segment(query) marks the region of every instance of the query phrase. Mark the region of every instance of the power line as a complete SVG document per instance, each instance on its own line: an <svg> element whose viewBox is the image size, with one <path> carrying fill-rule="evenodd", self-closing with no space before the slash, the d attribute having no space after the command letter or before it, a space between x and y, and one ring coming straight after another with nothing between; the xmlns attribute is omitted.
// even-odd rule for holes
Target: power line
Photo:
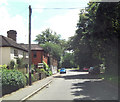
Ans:
<svg viewBox="0 0 120 102"><path fill-rule="evenodd" d="M77 7L75 8L31 8L34 9L42 9L51 10L49 9L54 10L55 10L68 9L84 9L86 7Z"/></svg>

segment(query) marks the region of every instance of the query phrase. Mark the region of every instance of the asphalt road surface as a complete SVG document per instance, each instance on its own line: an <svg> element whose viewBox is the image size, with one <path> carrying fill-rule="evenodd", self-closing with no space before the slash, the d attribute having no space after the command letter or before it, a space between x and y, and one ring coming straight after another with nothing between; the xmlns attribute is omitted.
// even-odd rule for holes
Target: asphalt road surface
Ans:
<svg viewBox="0 0 120 102"><path fill-rule="evenodd" d="M101 79L96 76L89 75L88 72L81 72L74 70L67 70L67 73L65 74L59 74L55 75L52 83L45 88L40 91L36 94L30 98L28 99L31 100L118 100L118 88L110 84L105 82Z"/></svg>

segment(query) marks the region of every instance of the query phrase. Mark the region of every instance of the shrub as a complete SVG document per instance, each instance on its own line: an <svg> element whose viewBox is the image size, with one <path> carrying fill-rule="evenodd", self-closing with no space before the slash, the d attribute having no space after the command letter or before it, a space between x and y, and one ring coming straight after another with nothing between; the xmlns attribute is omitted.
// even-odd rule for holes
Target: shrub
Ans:
<svg viewBox="0 0 120 102"><path fill-rule="evenodd" d="M32 74L31 73L31 78L32 82L35 82L36 80L34 75Z"/></svg>
<svg viewBox="0 0 120 102"><path fill-rule="evenodd" d="M52 71L48 71L50 77L52 75Z"/></svg>
<svg viewBox="0 0 120 102"><path fill-rule="evenodd" d="M44 72L45 73L46 72L45 69L41 68L40 71L40 72Z"/></svg>
<svg viewBox="0 0 120 102"><path fill-rule="evenodd" d="M6 69L7 67L7 65L5 63L4 65L0 65L0 69Z"/></svg>
<svg viewBox="0 0 120 102"><path fill-rule="evenodd" d="M26 85L30 84L29 83L29 74L25 74L26 80Z"/></svg>
<svg viewBox="0 0 120 102"><path fill-rule="evenodd" d="M14 70L2 69L2 83L3 95L7 93L13 92L14 91L25 86L26 84L26 79L24 75L20 72L18 70Z"/></svg>
<svg viewBox="0 0 120 102"><path fill-rule="evenodd" d="M43 60L44 69L47 70L49 69L49 67Z"/></svg>
<svg viewBox="0 0 120 102"><path fill-rule="evenodd" d="M30 84L29 83L29 73L27 74L25 74L26 80L26 85ZM37 80L37 78L36 80L34 74L31 74L31 81L33 82Z"/></svg>
<svg viewBox="0 0 120 102"><path fill-rule="evenodd" d="M14 69L15 63L15 61L13 60L10 61L10 67L9 65L10 69Z"/></svg>

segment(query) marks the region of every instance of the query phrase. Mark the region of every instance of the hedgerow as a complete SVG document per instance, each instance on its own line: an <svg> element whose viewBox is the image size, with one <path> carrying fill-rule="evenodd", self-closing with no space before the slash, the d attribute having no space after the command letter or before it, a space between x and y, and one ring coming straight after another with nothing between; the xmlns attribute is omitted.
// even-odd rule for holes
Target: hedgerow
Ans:
<svg viewBox="0 0 120 102"><path fill-rule="evenodd" d="M1 67L0 70L3 70L1 71L0 72L2 72L2 88L3 94L9 93L23 87L26 85L26 79L24 75L22 74L24 73L19 72L19 71L14 69L12 70L13 69L8 69L4 67L5 68Z"/></svg>

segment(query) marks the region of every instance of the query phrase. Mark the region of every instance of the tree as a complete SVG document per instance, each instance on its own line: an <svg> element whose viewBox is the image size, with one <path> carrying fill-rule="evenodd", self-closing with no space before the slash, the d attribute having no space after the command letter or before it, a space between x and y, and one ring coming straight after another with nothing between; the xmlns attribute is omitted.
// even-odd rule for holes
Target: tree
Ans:
<svg viewBox="0 0 120 102"><path fill-rule="evenodd" d="M79 21L77 24L77 28L75 36L71 37L71 41L68 48L73 49L74 52L76 57L76 61L79 60L79 62L77 62L77 64L83 66L86 62L89 66L88 62L90 63L95 65L99 65L99 64L104 62L106 67L106 73L109 74L115 74L117 73L118 65L118 42L120 34L120 21L119 23L120 17L120 12L119 14L120 6L120 2L113 2L115 3L108 2L110 3L102 2L98 3L94 2L91 2L87 5L89 6L85 9L88 11L84 12L80 12ZM91 60L89 59L90 57L92 62L89 62Z"/></svg>
<svg viewBox="0 0 120 102"><path fill-rule="evenodd" d="M62 52L63 54L66 48L66 40L65 39L61 39L61 36L49 29L47 29L40 34L36 36L36 40L34 41L39 42L37 43L41 45L41 47L43 47L45 51L54 57L58 62L59 65L60 63L60 59L61 61Z"/></svg>
<svg viewBox="0 0 120 102"><path fill-rule="evenodd" d="M46 44L41 44L41 48L42 46L45 51L46 52L50 54L59 61L60 61L61 56L62 52L61 46L59 46L59 45L48 42L44 43Z"/></svg>
<svg viewBox="0 0 120 102"><path fill-rule="evenodd" d="M44 31L42 31L42 33L37 35L35 41L39 43L37 44L45 44L47 42L56 43L54 44L59 44L60 42L60 35L57 35L57 33L52 31L53 30L47 29Z"/></svg>
<svg viewBox="0 0 120 102"><path fill-rule="evenodd" d="M63 67L69 68L73 68L76 67L75 63L73 62L75 62L74 58L74 54L72 53L66 52L63 57L62 66Z"/></svg>

